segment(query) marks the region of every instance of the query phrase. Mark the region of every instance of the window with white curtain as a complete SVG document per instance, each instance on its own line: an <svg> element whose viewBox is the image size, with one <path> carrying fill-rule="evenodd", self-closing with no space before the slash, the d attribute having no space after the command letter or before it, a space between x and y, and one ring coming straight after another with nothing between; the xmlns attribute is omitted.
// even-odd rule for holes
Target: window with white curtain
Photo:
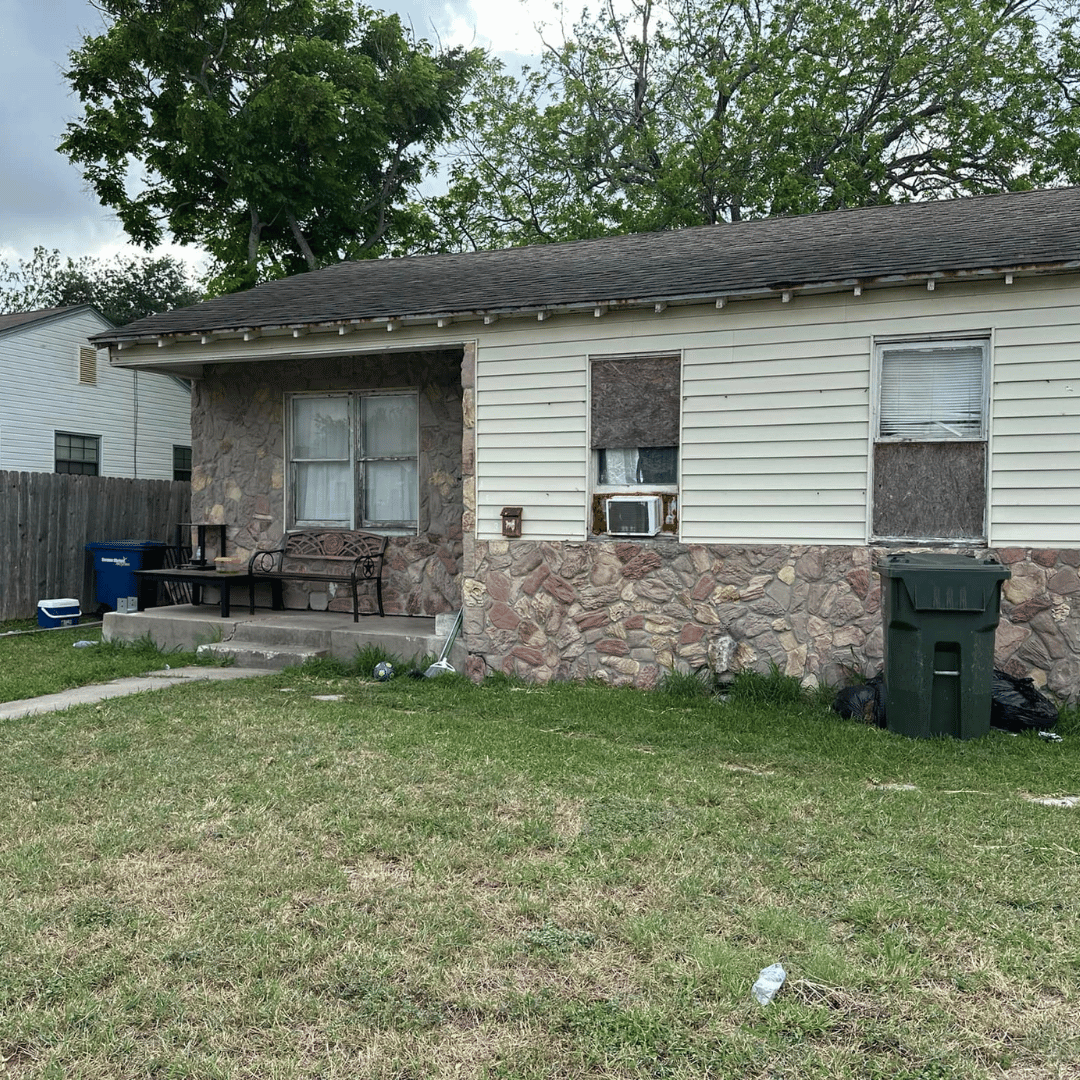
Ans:
<svg viewBox="0 0 1080 1080"><path fill-rule="evenodd" d="M912 540L976 540L985 538L989 340L985 337L965 339L885 342L877 345L878 401L874 459L874 499L872 531L876 538Z"/></svg>
<svg viewBox="0 0 1080 1080"><path fill-rule="evenodd" d="M418 488L418 399L415 391L294 394L289 398L290 526L324 526L394 532L414 532L417 526Z"/></svg>

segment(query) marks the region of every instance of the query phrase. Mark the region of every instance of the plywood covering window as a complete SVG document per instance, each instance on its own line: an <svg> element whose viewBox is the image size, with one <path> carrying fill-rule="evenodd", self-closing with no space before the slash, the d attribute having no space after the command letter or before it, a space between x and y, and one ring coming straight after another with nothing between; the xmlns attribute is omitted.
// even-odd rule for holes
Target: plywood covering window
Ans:
<svg viewBox="0 0 1080 1080"><path fill-rule="evenodd" d="M296 527L321 526L370 529L391 532L416 532L418 495L418 400L416 391L298 394L289 398L290 505L289 524Z"/></svg>
<svg viewBox="0 0 1080 1080"><path fill-rule="evenodd" d="M632 493L660 495L663 501L662 527L674 532L676 525L680 431L680 358L677 354L602 357L592 359L590 427L594 465L593 532L605 532L604 499L613 495Z"/></svg>
<svg viewBox="0 0 1080 1080"><path fill-rule="evenodd" d="M874 453L873 535L879 539L926 540L980 540L985 538L987 445L987 399L989 343L986 338L879 343L878 348L878 403Z"/></svg>

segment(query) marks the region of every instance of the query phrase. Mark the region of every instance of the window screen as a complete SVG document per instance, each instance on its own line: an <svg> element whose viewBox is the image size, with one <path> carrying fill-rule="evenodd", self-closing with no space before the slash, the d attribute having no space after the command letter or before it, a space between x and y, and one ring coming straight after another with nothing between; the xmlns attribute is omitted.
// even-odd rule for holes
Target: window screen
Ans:
<svg viewBox="0 0 1080 1080"><path fill-rule="evenodd" d="M295 524L323 524L351 527L353 514L352 458L350 444L350 399L346 396L330 397L297 397L292 400L292 448Z"/></svg>
<svg viewBox="0 0 1080 1080"><path fill-rule="evenodd" d="M411 395L374 395L361 398L362 467L364 476L364 525L373 526L416 521L417 514L417 398Z"/></svg>

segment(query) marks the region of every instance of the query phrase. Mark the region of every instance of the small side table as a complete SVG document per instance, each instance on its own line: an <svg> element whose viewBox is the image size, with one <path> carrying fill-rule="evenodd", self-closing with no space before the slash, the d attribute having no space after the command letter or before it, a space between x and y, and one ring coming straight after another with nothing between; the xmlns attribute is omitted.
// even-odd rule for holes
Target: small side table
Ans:
<svg viewBox="0 0 1080 1080"><path fill-rule="evenodd" d="M202 590L204 586L213 585L220 589L220 609L222 619L230 616L230 592L232 587L240 585L249 586L252 581L251 575L245 572L237 573L223 573L214 569L194 567L179 567L175 568L140 571L134 571L138 577L155 581L172 581L189 583L192 587L192 604L197 606L202 603ZM249 613L254 615L254 602L250 606Z"/></svg>

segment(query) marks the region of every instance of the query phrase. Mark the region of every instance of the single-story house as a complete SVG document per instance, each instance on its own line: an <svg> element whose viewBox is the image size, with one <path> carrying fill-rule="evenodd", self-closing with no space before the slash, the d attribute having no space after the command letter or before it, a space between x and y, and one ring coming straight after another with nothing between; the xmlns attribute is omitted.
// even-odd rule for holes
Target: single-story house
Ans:
<svg viewBox="0 0 1080 1080"><path fill-rule="evenodd" d="M113 368L90 342L89 337L115 329L92 305L83 304L0 315L0 471L65 473L164 480L189 479L191 466L190 385L180 377Z"/></svg>
<svg viewBox="0 0 1080 1080"><path fill-rule="evenodd" d="M193 517L226 524L231 544L246 553L304 527L364 528L392 536L384 590L387 612L430 615L462 607L469 673L504 671L535 679L594 677L648 687L669 667L779 668L804 680L838 681L846 668L874 670L883 655L877 561L886 552L910 548L993 555L1009 566L997 639L997 662L1060 695L1076 697L1080 675L1080 188L877 207L507 250L339 264L95 335L115 366L182 375L193 380ZM347 599L292 590L290 605L347 606Z"/></svg>

